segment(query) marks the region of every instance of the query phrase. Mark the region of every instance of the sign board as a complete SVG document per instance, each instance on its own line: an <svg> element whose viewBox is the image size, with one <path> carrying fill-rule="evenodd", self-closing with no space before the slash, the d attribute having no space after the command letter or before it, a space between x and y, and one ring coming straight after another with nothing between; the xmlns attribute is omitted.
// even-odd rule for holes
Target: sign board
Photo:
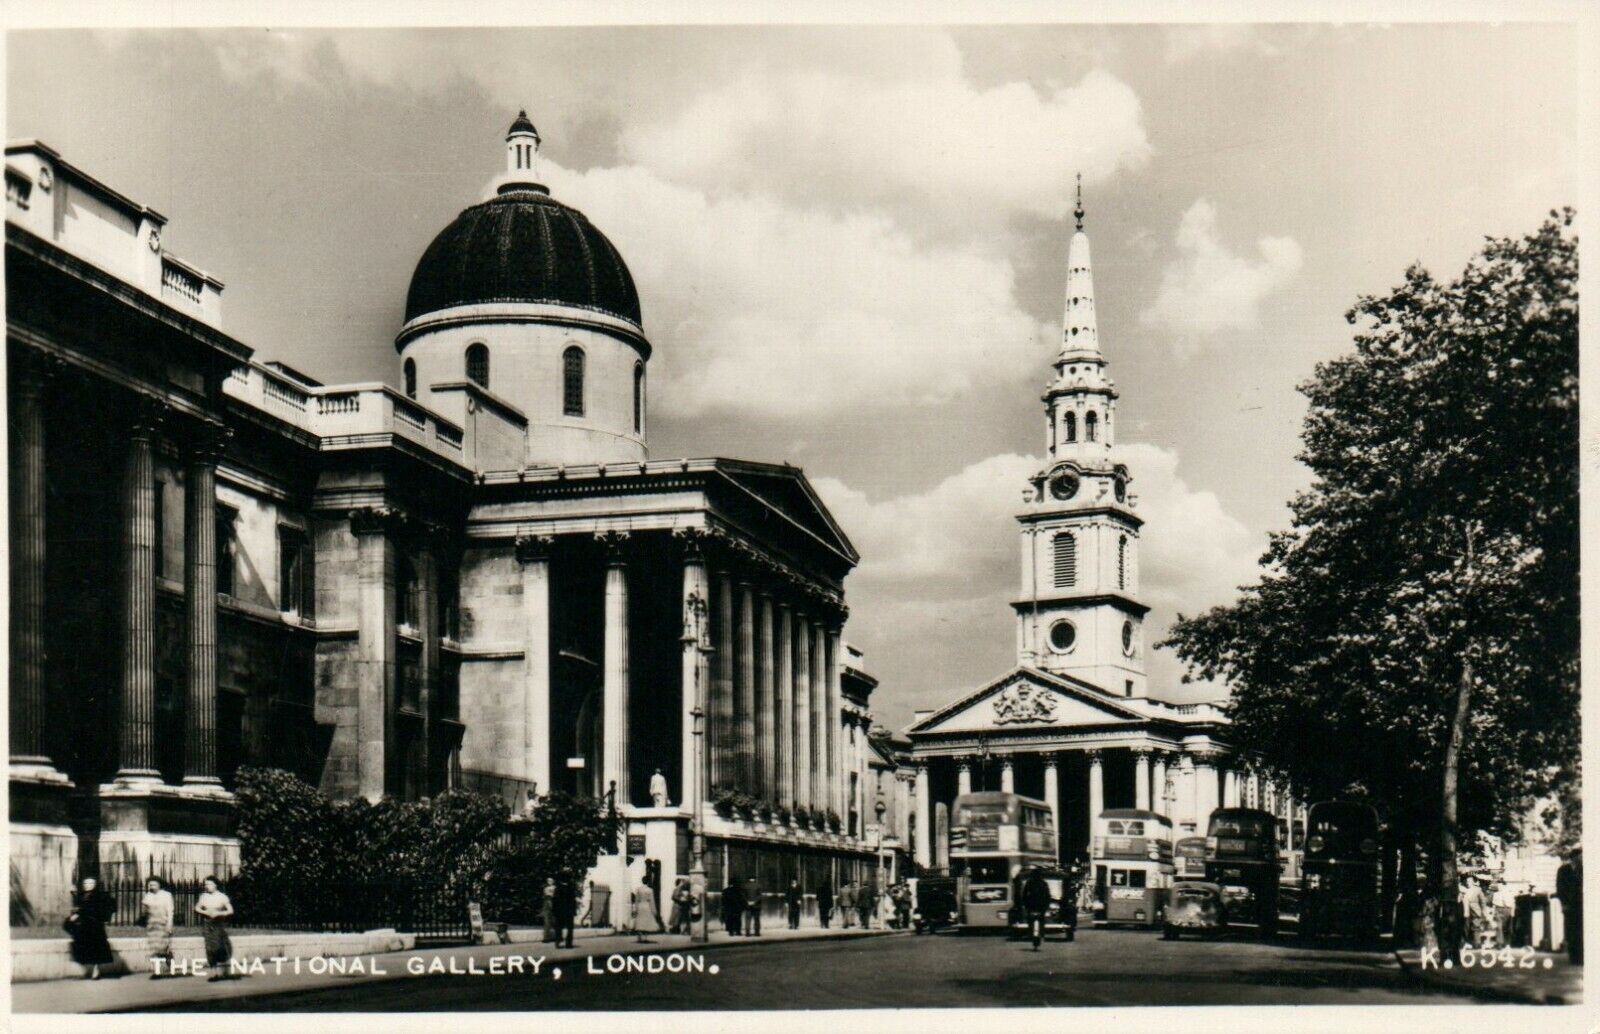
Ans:
<svg viewBox="0 0 1600 1034"><path fill-rule="evenodd" d="M584 757L580 756L570 757L566 760L566 767L570 769L581 769L585 768L586 762Z"/></svg>
<svg viewBox="0 0 1600 1034"><path fill-rule="evenodd" d="M627 837L627 854L636 857L643 855L646 850L646 837L642 834L629 834Z"/></svg>
<svg viewBox="0 0 1600 1034"><path fill-rule="evenodd" d="M479 943L484 929L484 922L481 903L472 900L468 905L468 915L470 932L474 943Z"/></svg>

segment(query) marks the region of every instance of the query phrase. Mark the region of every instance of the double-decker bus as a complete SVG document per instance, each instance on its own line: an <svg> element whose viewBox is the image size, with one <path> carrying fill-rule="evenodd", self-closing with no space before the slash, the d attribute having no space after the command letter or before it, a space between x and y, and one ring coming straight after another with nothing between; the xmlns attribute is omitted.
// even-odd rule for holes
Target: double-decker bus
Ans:
<svg viewBox="0 0 1600 1034"><path fill-rule="evenodd" d="M1326 801L1313 804L1308 813L1303 885L1298 933L1307 938L1329 933L1347 935L1376 942L1381 925L1380 822L1376 810L1366 803L1351 801Z"/></svg>
<svg viewBox="0 0 1600 1034"><path fill-rule="evenodd" d="M1226 917L1229 922L1255 925L1264 937L1275 936L1278 926L1280 864L1278 849L1276 818L1270 812L1247 808L1218 808L1211 813L1207 830L1206 855L1207 880L1221 887Z"/></svg>
<svg viewBox="0 0 1600 1034"><path fill-rule="evenodd" d="M950 836L951 871L958 881L958 927L1007 929L1013 904L1013 884L1017 875L1032 865L1051 867L1057 865L1055 833L1052 814L1045 802L1006 792L976 792L957 796L952 809Z"/></svg>
<svg viewBox="0 0 1600 1034"><path fill-rule="evenodd" d="M1112 809L1105 811L1096 819L1091 854L1095 884L1094 926L1126 925L1159 926L1167 891L1174 874L1172 836L1173 828L1170 819L1152 811L1136 809Z"/></svg>

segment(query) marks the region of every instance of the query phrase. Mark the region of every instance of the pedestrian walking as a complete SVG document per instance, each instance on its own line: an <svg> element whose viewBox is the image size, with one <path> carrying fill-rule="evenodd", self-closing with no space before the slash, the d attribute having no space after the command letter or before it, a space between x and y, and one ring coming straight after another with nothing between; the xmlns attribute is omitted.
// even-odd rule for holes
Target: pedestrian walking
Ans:
<svg viewBox="0 0 1600 1034"><path fill-rule="evenodd" d="M825 879L818 887L817 894L817 906L821 929L829 929L831 913L834 906L834 896L830 881Z"/></svg>
<svg viewBox="0 0 1600 1034"><path fill-rule="evenodd" d="M64 924L64 928L71 938L71 954L74 961L84 967L84 978L94 980L99 980L101 967L109 965L115 960L105 931L115 912L115 904L110 895L99 887L96 877L86 877L81 881L80 889L74 896L72 910Z"/></svg>
<svg viewBox="0 0 1600 1034"><path fill-rule="evenodd" d="M575 922L579 907L578 894L573 881L565 876L554 881L554 892L552 904L555 920L555 941L556 947L574 948Z"/></svg>
<svg viewBox="0 0 1600 1034"><path fill-rule="evenodd" d="M232 946L226 927L226 921L235 914L231 901L222 891L217 877L209 876L203 881L204 891L200 896L194 910L202 918L202 930L208 965L214 970L209 980L214 982L226 978L228 965L232 957Z"/></svg>
<svg viewBox="0 0 1600 1034"><path fill-rule="evenodd" d="M1570 962L1575 965L1583 964L1582 882L1582 853L1581 848L1574 851L1558 869L1556 879L1556 896L1562 905L1564 938Z"/></svg>
<svg viewBox="0 0 1600 1034"><path fill-rule="evenodd" d="M747 882L744 911L744 935L760 937L761 933L761 914L763 899L763 894L755 877L750 877Z"/></svg>
<svg viewBox="0 0 1600 1034"><path fill-rule="evenodd" d="M1492 901L1499 934L1499 947L1512 947L1513 940L1515 912L1515 892L1509 883L1502 880L1495 884L1492 893Z"/></svg>
<svg viewBox="0 0 1600 1034"><path fill-rule="evenodd" d="M786 901L788 916L788 928L794 930L799 929L803 900L803 895L798 879L793 879L786 892Z"/></svg>
<svg viewBox="0 0 1600 1034"><path fill-rule="evenodd" d="M742 887L736 880L730 879L723 892L721 905L724 925L730 936L740 936L742 931L744 904L744 893Z"/></svg>
<svg viewBox="0 0 1600 1034"><path fill-rule="evenodd" d="M645 932L660 933L665 931L657 905L654 890L647 884L641 882L634 887L632 906L635 932Z"/></svg>
<svg viewBox="0 0 1600 1034"><path fill-rule="evenodd" d="M147 955L151 969L150 978L157 979L164 975L173 976L172 938L175 922L175 900L160 877L152 876L146 882L146 891L141 900L140 925L145 926Z"/></svg>
<svg viewBox="0 0 1600 1034"><path fill-rule="evenodd" d="M556 938L556 921L555 910L556 880L553 876L546 878L542 893L543 934L542 943L553 943Z"/></svg>
<svg viewBox="0 0 1600 1034"><path fill-rule="evenodd" d="M1476 880L1471 875L1461 876L1458 898L1463 921L1463 932L1466 943L1471 946L1478 946L1482 938L1484 905L1482 892Z"/></svg>
<svg viewBox="0 0 1600 1034"><path fill-rule="evenodd" d="M669 911L668 926L670 934L690 933L688 919L691 896L688 877L677 877L670 898L671 907Z"/></svg>
<svg viewBox="0 0 1600 1034"><path fill-rule="evenodd" d="M857 896L857 909L862 929L870 929L874 906L877 898L876 889L872 883L862 884Z"/></svg>
<svg viewBox="0 0 1600 1034"><path fill-rule="evenodd" d="M897 929L908 929L911 924L912 903L909 887L903 882L897 885L894 900L896 923Z"/></svg>
<svg viewBox="0 0 1600 1034"><path fill-rule="evenodd" d="M1041 870L1036 866L1031 869L1022 889L1021 902L1026 915L1034 952L1039 951L1043 936L1045 920L1052 899L1049 887L1044 878Z"/></svg>
<svg viewBox="0 0 1600 1034"><path fill-rule="evenodd" d="M852 919L856 909L857 894L854 882L847 882L840 890L837 903L841 913L841 923L843 928L847 929L852 926Z"/></svg>

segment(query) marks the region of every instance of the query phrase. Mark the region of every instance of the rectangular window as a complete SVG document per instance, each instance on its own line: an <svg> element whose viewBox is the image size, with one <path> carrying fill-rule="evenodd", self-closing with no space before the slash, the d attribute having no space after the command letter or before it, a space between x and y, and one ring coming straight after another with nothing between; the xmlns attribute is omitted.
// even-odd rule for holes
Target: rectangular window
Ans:
<svg viewBox="0 0 1600 1034"><path fill-rule="evenodd" d="M280 611L306 618L311 616L312 602L311 554L305 531L288 526L279 526L279 549L280 569L279 573Z"/></svg>
<svg viewBox="0 0 1600 1034"><path fill-rule="evenodd" d="M1076 545L1074 536L1069 533L1059 533L1053 540L1054 558L1054 583L1056 587L1061 588L1074 586L1076 581Z"/></svg>
<svg viewBox="0 0 1600 1034"><path fill-rule="evenodd" d="M216 589L219 594L232 596L235 592L235 572L237 548L235 529L237 510L226 506L218 506L216 510L215 531L216 571Z"/></svg>
<svg viewBox="0 0 1600 1034"><path fill-rule="evenodd" d="M1125 680L1125 696L1131 698L1134 693L1134 682L1131 680Z"/></svg>

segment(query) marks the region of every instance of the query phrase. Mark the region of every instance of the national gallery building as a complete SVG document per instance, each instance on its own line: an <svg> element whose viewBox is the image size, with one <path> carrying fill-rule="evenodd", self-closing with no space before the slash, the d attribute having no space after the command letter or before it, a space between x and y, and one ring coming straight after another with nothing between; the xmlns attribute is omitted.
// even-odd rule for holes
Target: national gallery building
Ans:
<svg viewBox="0 0 1600 1034"><path fill-rule="evenodd" d="M859 557L798 468L728 459L654 459L648 454L650 341L625 259L583 214L553 198L537 177L540 136L524 115L505 136L505 172L429 244L416 267L395 345L402 391L380 383L329 385L281 363L263 362L222 328L222 282L164 249L165 217L99 181L40 142L6 148L7 399L10 491L10 778L13 914L60 915L73 873L115 868L188 876L237 867L230 787L240 765L280 766L339 796L420 798L456 786L499 793L513 812L548 790L610 797L627 819L629 853L659 861L666 886L689 867L691 825L703 811L709 885L755 875L767 886L858 878L873 861L871 786L887 786L883 753L869 742L872 678L844 641L844 579ZM620 856L603 859L597 882L628 880Z"/></svg>

